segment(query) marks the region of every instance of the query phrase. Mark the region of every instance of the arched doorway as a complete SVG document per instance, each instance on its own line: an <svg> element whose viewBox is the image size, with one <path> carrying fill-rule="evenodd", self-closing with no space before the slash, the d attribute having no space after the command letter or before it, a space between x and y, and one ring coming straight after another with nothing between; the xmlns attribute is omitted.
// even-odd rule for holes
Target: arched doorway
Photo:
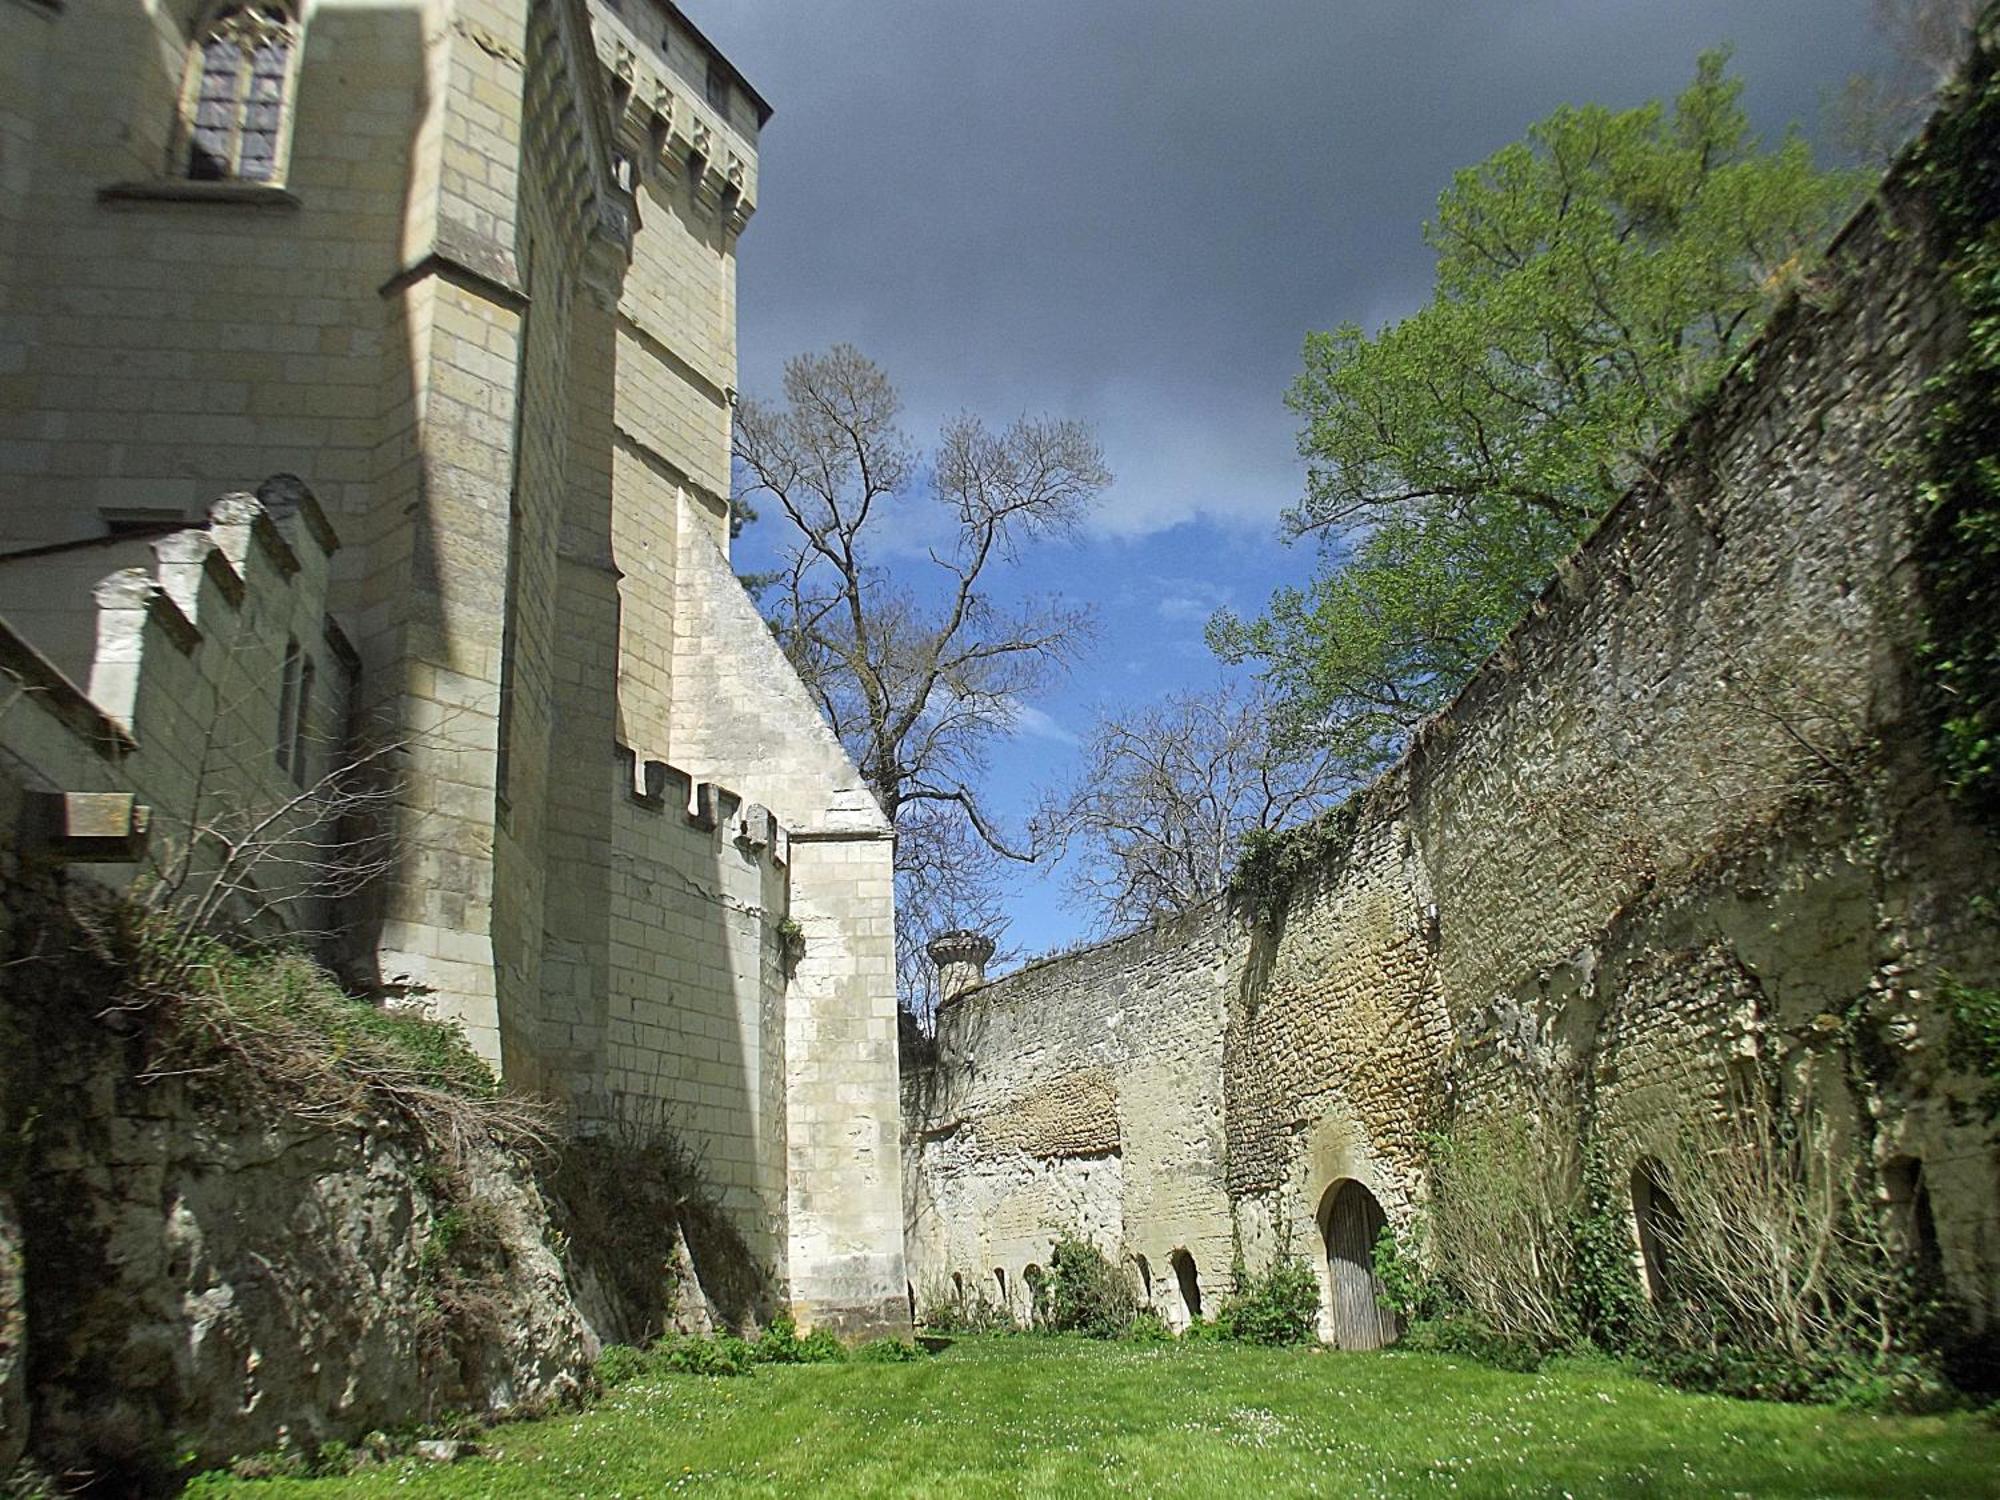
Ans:
<svg viewBox="0 0 2000 1500"><path fill-rule="evenodd" d="M1670 1296L1674 1257L1679 1251L1684 1234L1682 1215L1666 1188L1664 1167L1652 1158L1643 1158L1633 1166L1630 1181L1634 1230L1639 1252L1639 1267L1645 1293L1656 1303Z"/></svg>
<svg viewBox="0 0 2000 1500"><path fill-rule="evenodd" d="M1397 1317L1382 1301L1383 1289L1373 1270L1373 1250L1387 1218L1373 1194L1357 1180L1345 1179L1332 1185L1323 1196L1318 1216L1325 1244L1331 1301L1331 1337L1335 1347L1347 1350L1372 1350L1393 1343L1401 1332Z"/></svg>

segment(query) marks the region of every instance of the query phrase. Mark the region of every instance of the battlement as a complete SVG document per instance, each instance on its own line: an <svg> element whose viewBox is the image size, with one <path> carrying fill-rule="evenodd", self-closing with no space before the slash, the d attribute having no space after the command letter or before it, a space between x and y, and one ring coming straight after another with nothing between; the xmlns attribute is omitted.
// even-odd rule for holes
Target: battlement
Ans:
<svg viewBox="0 0 2000 1500"><path fill-rule="evenodd" d="M618 146L643 175L684 174L706 211L725 213L731 233L740 233L756 209L756 136L771 109L729 63L674 6L653 0L621 0L593 8L598 53L609 75Z"/></svg>
<svg viewBox="0 0 2000 1500"><path fill-rule="evenodd" d="M297 809L269 823L276 836L319 846L315 789L345 763L347 714L360 659L325 609L329 560L340 543L311 494L294 477L277 475L255 494L228 493L211 504L206 526L58 544L0 556L0 589L9 605L0 627L0 671L13 680L28 710L10 728L11 773L26 796L22 841L66 859L130 869L226 836L228 828ZM290 888L313 889L315 877L290 864L264 894L281 906Z"/></svg>
<svg viewBox="0 0 2000 1500"><path fill-rule="evenodd" d="M746 803L738 793L712 782L696 783L687 772L659 760L640 761L634 748L621 744L615 747L626 791L633 804L664 813L676 809L690 828L716 834L747 853L765 855L774 867L786 867L790 861L790 834L770 809L756 802Z"/></svg>

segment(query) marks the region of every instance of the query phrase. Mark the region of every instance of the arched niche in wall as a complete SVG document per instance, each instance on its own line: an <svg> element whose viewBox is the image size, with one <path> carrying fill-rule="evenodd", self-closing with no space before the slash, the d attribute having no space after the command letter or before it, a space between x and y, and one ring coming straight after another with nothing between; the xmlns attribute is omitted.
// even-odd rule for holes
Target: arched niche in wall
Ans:
<svg viewBox="0 0 2000 1500"><path fill-rule="evenodd" d="M1374 1194L1360 1182L1349 1177L1333 1183L1322 1196L1316 1215L1324 1243L1330 1303L1328 1330L1335 1347L1348 1350L1374 1350L1392 1343L1400 1336L1400 1321L1383 1300L1383 1289L1373 1267L1374 1246L1388 1220Z"/></svg>
<svg viewBox="0 0 2000 1500"><path fill-rule="evenodd" d="M1183 1248L1174 1250L1170 1258L1170 1265L1175 1275L1183 1306L1189 1323L1200 1321L1202 1317L1202 1302L1198 1267L1191 1253Z"/></svg>
<svg viewBox="0 0 2000 1500"><path fill-rule="evenodd" d="M1931 1198L1925 1179L1923 1164L1919 1158L1904 1155L1888 1162L1883 1169L1883 1182L1889 1206L1889 1228L1892 1240L1921 1288L1940 1289L1943 1282L1943 1260Z"/></svg>
<svg viewBox="0 0 2000 1500"><path fill-rule="evenodd" d="M1138 1276L1140 1297L1143 1306L1151 1307L1153 1302L1153 1279L1148 1259L1144 1254L1136 1253L1131 1257Z"/></svg>
<svg viewBox="0 0 2000 1500"><path fill-rule="evenodd" d="M1664 1167L1653 1158L1641 1158L1633 1167L1630 1179L1633 1225L1643 1286L1649 1299L1659 1301L1668 1296L1673 1272L1673 1258L1682 1240L1683 1222L1681 1212L1665 1185Z"/></svg>

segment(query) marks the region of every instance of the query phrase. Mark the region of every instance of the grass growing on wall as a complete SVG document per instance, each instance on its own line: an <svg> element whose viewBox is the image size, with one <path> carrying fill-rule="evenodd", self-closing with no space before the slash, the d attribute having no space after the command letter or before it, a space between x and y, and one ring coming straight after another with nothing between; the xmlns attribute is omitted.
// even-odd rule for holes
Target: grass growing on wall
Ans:
<svg viewBox="0 0 2000 1500"><path fill-rule="evenodd" d="M1990 1495L2000 1491L2000 1434L1971 1416L1888 1418L1688 1396L1626 1377L1601 1364L1562 1361L1535 1375L1512 1375L1436 1355L1323 1353L1204 1342L1135 1346L1076 1339L969 1338L933 1360L761 1368L753 1379L720 1380L652 1371L626 1380L593 1412L495 1430L483 1456L444 1468L408 1459L332 1481L197 1481L190 1495L264 1500L311 1495L439 1497L757 1495L970 1497L1420 1495Z"/></svg>

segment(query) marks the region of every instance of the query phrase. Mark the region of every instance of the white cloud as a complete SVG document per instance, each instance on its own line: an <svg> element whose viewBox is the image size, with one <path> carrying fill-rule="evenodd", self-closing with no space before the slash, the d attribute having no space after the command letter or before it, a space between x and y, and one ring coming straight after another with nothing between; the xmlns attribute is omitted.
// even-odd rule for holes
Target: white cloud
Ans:
<svg viewBox="0 0 2000 1500"><path fill-rule="evenodd" d="M1016 735L1049 741L1069 746L1081 745L1080 738L1044 711L1029 704L1016 700L1011 705L1012 728Z"/></svg>

